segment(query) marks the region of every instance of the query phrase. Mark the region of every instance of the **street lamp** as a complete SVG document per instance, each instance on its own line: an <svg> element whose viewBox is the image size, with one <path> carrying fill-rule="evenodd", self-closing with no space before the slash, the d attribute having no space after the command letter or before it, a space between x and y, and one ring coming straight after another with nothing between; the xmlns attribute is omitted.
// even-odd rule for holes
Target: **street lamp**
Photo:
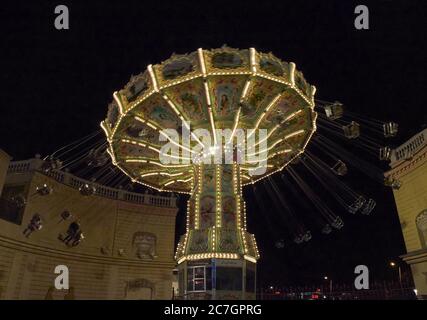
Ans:
<svg viewBox="0 0 427 320"><path fill-rule="evenodd" d="M398 269L399 281L400 287L402 287L402 278L401 269L400 265L399 265L393 261L392 261L388 264L393 268L395 268L397 265Z"/></svg>
<svg viewBox="0 0 427 320"><path fill-rule="evenodd" d="M324 276L324 280L328 281L327 280L329 279L329 290L331 294L332 292L332 279L327 278L329 277L328 276Z"/></svg>

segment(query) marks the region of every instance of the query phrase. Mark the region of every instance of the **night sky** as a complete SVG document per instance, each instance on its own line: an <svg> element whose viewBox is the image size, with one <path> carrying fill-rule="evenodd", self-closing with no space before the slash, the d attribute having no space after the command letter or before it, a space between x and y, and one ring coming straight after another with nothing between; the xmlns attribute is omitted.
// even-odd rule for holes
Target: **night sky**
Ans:
<svg viewBox="0 0 427 320"><path fill-rule="evenodd" d="M370 8L370 30L360 31L354 28L354 8L359 3L352 1L198 1L137 1L132 3L123 1L35 1L15 2L10 7L3 4L0 10L1 42L0 60L1 102L0 127L1 147L16 160L26 159L37 153L47 155L62 146L98 129L100 121L106 117L108 103L112 100L112 92L124 87L131 75L141 73L148 64L161 62L174 53L191 52L200 47L213 48L224 45L240 48L256 47L259 51L272 52L283 60L295 62L308 81L317 87L317 98L330 101L340 100L351 111L371 118L399 122L400 134L391 144L398 145L426 126L427 121L425 108L427 59L425 53L427 5L425 1L363 1ZM325 274L337 282L352 282L354 267L360 263L369 266L372 280L397 279L388 266L389 261L404 253L405 249L391 189L382 186L350 168L351 174L344 180L355 189L375 199L378 206L370 216L352 215L342 211L345 227L327 236L312 228L313 240L300 246L292 242L287 229L262 184L255 189L264 200L261 204L256 202L251 188L244 191L247 203L249 232L255 232L262 257L259 264L260 283L278 285L319 283ZM57 31L54 27L54 7L63 3L70 8L70 30ZM177 234L184 233L185 197L181 197L177 225ZM285 249L277 249L273 244L280 237L286 238ZM274 177L283 189L283 197L292 195L280 181L280 177ZM309 215L300 208L298 212L310 226ZM378 161L377 166L387 168Z"/></svg>

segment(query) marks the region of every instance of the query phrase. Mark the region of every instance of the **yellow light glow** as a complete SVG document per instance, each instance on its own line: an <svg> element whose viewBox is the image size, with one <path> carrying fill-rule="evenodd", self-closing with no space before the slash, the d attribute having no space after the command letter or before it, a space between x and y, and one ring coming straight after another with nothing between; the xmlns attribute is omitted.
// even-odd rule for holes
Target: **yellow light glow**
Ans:
<svg viewBox="0 0 427 320"><path fill-rule="evenodd" d="M119 112L121 116L122 115L124 114L124 111L121 99L118 92L116 90L113 94L114 99L116 102L119 108Z"/></svg>
<svg viewBox="0 0 427 320"><path fill-rule="evenodd" d="M257 70L256 67L256 52L255 48L250 48L249 50L250 54L250 58L251 72L255 74Z"/></svg>
<svg viewBox="0 0 427 320"><path fill-rule="evenodd" d="M237 111L234 121L233 129L229 140L227 143L230 144L233 140L235 133L236 132L239 121L240 114L241 110L240 106L239 109Z"/></svg>
<svg viewBox="0 0 427 320"><path fill-rule="evenodd" d="M150 76L151 82L152 80L153 87L155 92L159 92L159 90L157 80L154 73L152 65L150 65L152 64L148 65L147 69Z"/></svg>
<svg viewBox="0 0 427 320"><path fill-rule="evenodd" d="M199 65L200 63L202 73L205 78L206 75L206 67L203 53L203 49L201 48L200 48L196 51L198 51Z"/></svg>
<svg viewBox="0 0 427 320"><path fill-rule="evenodd" d="M300 109L292 113L287 117L286 117L284 121L285 121L285 122L290 120L292 119L303 111L304 110Z"/></svg>
<svg viewBox="0 0 427 320"><path fill-rule="evenodd" d="M306 131L303 129L299 130L298 130L289 134L284 137L285 140L298 135L303 133Z"/></svg>
<svg viewBox="0 0 427 320"><path fill-rule="evenodd" d="M250 86L251 80L247 80L246 82L243 90L242 93L240 100L241 101L243 101L246 96L248 92L248 90Z"/></svg>

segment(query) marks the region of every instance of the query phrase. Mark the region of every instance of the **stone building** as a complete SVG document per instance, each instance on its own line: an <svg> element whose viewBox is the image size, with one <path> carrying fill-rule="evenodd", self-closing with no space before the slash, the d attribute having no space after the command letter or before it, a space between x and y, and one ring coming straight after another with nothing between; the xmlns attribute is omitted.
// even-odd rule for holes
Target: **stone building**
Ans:
<svg viewBox="0 0 427 320"><path fill-rule="evenodd" d="M63 171L54 170L44 174L40 169L44 162L38 157L25 161L17 161L8 163L10 158L1 151L0 164L0 178L5 176L3 189L0 200L0 299L170 299L172 295L172 271L175 265L174 251L175 220L177 211L176 198L134 193L95 184ZM69 289L59 290L55 288L55 268L59 265L67 266L69 273ZM94 187L95 193L91 195L83 195L80 189L88 185ZM76 226L79 231L71 236L70 230Z"/></svg>
<svg viewBox="0 0 427 320"><path fill-rule="evenodd" d="M393 150L390 165L392 169L385 174L388 179L396 181L396 185L401 185L393 190L405 243L406 247L407 253L401 256L403 260L411 266L413 276L415 285L419 298L427 299L427 128L400 146Z"/></svg>

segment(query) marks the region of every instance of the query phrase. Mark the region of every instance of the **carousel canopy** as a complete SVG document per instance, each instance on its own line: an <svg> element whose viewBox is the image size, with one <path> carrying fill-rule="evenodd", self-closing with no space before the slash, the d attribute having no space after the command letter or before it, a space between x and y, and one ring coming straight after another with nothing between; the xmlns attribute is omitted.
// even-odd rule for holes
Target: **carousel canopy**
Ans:
<svg viewBox="0 0 427 320"><path fill-rule="evenodd" d="M132 77L125 87L114 94L114 100L110 103L106 120L101 123L109 142L108 151L114 163L134 181L159 190L181 192L190 192L192 185L194 162L206 156L206 150L227 149L227 143L237 140L233 152L245 152L241 164L243 185L255 182L285 167L295 158L302 153L316 128L316 113L314 109L315 87L308 84L302 73L296 70L294 63L282 61L270 53L261 53L252 48L243 50L224 47L211 50L200 50L184 55L175 55L158 65L149 65L143 73ZM265 172L251 176L250 171L259 166L259 161L248 161L250 155L254 158L262 153L266 154ZM213 133L221 129L228 130L232 138L212 134L213 139L209 143L196 133L202 129ZM180 149L179 153L164 154L161 147L170 142ZM185 143L183 135L184 129L190 132L189 143ZM170 165L160 161L160 155L171 158ZM179 135L177 140L166 133L174 129ZM243 140L238 140L237 135L242 129L245 133ZM261 136L258 129L266 129L266 135ZM249 144L249 139L252 135L256 144ZM243 141L246 150L240 150Z"/></svg>

